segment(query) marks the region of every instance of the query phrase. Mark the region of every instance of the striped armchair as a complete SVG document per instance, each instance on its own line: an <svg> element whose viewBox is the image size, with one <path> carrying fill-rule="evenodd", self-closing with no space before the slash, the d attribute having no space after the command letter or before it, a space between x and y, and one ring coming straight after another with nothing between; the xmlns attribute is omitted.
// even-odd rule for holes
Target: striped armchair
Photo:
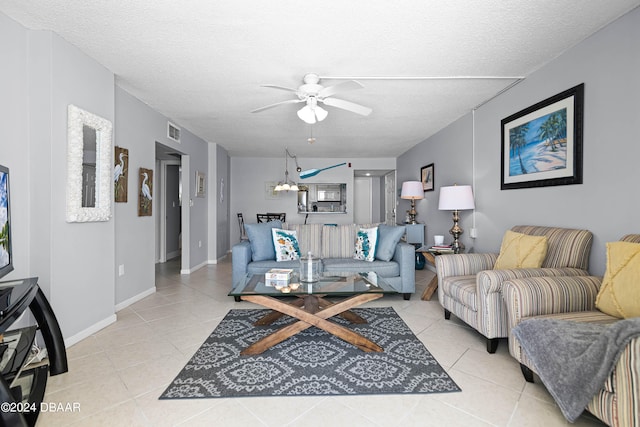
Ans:
<svg viewBox="0 0 640 427"><path fill-rule="evenodd" d="M518 340L511 333L512 328L530 317L545 317L580 322L611 323L620 320L597 310L595 302L601 283L601 277L589 276L579 277L544 277L524 278L507 281L503 284L503 296L506 304L509 329L509 350L511 355L520 362L523 374L528 382L533 382L532 364L523 351ZM593 398L586 409L609 426L640 426L640 338L636 338L625 347L612 373L601 389ZM628 234L620 240L640 244L640 234Z"/></svg>
<svg viewBox="0 0 640 427"><path fill-rule="evenodd" d="M493 270L498 253L441 255L435 258L436 269L438 278L438 295L440 303L444 309L445 319L450 319L451 312L487 337L487 352L496 353L499 338L506 338L509 332L507 318L507 312L502 296L502 286L504 282L511 279L542 276L582 276L587 275L589 256L593 237L591 231L585 230L538 226L514 226L511 231L536 236L547 236L548 242L547 254L541 268L535 268L500 270Z"/></svg>

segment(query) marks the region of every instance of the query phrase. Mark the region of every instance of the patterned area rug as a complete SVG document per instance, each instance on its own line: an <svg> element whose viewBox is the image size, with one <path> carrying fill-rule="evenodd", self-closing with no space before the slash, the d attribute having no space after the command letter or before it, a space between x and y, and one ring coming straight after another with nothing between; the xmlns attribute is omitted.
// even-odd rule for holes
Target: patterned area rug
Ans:
<svg viewBox="0 0 640 427"><path fill-rule="evenodd" d="M391 307L379 308L363 308L351 310L367 320L369 324L355 325L337 316L331 319L356 331L384 348L382 353L367 353L320 329L311 327L256 356L241 356L239 351L275 330L296 320L286 316L269 326L252 326L255 321L270 311L265 309L231 310L161 396L160 399L259 396L346 395L454 392L460 389Z"/></svg>

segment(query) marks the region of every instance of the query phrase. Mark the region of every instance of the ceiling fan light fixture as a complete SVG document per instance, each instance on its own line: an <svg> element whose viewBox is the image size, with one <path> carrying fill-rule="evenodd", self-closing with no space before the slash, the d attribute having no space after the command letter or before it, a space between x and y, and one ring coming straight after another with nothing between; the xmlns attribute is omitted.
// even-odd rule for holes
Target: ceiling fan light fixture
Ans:
<svg viewBox="0 0 640 427"><path fill-rule="evenodd" d="M328 116L328 112L326 110L319 106L316 106L315 109L315 114L318 122L319 121L323 121Z"/></svg>
<svg viewBox="0 0 640 427"><path fill-rule="evenodd" d="M305 123L312 124L316 123L316 116L313 110L307 105L304 106L304 107L299 110L298 110L297 114L299 118L305 122Z"/></svg>

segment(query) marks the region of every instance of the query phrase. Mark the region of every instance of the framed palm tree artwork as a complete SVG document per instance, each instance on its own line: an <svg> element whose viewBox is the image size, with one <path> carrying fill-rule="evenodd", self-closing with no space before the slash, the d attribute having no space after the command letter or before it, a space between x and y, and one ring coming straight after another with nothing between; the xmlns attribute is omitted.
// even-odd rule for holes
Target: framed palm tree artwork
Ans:
<svg viewBox="0 0 640 427"><path fill-rule="evenodd" d="M501 190L561 185L582 184L582 155L584 83L539 102L506 118L501 121Z"/></svg>

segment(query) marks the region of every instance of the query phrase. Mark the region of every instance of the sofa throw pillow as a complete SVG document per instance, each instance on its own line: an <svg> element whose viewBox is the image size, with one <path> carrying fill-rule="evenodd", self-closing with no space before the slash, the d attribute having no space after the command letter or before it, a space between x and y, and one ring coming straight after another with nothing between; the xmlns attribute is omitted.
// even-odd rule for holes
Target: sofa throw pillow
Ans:
<svg viewBox="0 0 640 427"><path fill-rule="evenodd" d="M252 254L252 260L254 261L275 260L275 251L273 242L271 229L275 228L282 229L282 223L279 219L275 221L270 221L265 223L245 224L245 230L251 246Z"/></svg>
<svg viewBox="0 0 640 427"><path fill-rule="evenodd" d="M359 229L356 234L354 255L353 258L359 260L364 260L370 262L374 261L375 257L375 253L378 236L378 226L373 228Z"/></svg>
<svg viewBox="0 0 640 427"><path fill-rule="evenodd" d="M596 299L596 308L605 313L620 318L640 317L640 243L620 242L606 243L607 262L602 284Z"/></svg>
<svg viewBox="0 0 640 427"><path fill-rule="evenodd" d="M300 250L297 238L297 233L295 231L273 228L272 230L272 235L276 258L277 262L283 261L296 260L300 258Z"/></svg>
<svg viewBox="0 0 640 427"><path fill-rule="evenodd" d="M375 258L384 261L389 261L392 259L396 249L397 244L405 233L405 226L391 226L384 224L380 224L378 227L378 240L375 252Z"/></svg>
<svg viewBox="0 0 640 427"><path fill-rule="evenodd" d="M499 255L493 269L533 268L540 268L546 256L548 244L546 236L533 236L515 232L508 230L505 234L501 246Z"/></svg>

